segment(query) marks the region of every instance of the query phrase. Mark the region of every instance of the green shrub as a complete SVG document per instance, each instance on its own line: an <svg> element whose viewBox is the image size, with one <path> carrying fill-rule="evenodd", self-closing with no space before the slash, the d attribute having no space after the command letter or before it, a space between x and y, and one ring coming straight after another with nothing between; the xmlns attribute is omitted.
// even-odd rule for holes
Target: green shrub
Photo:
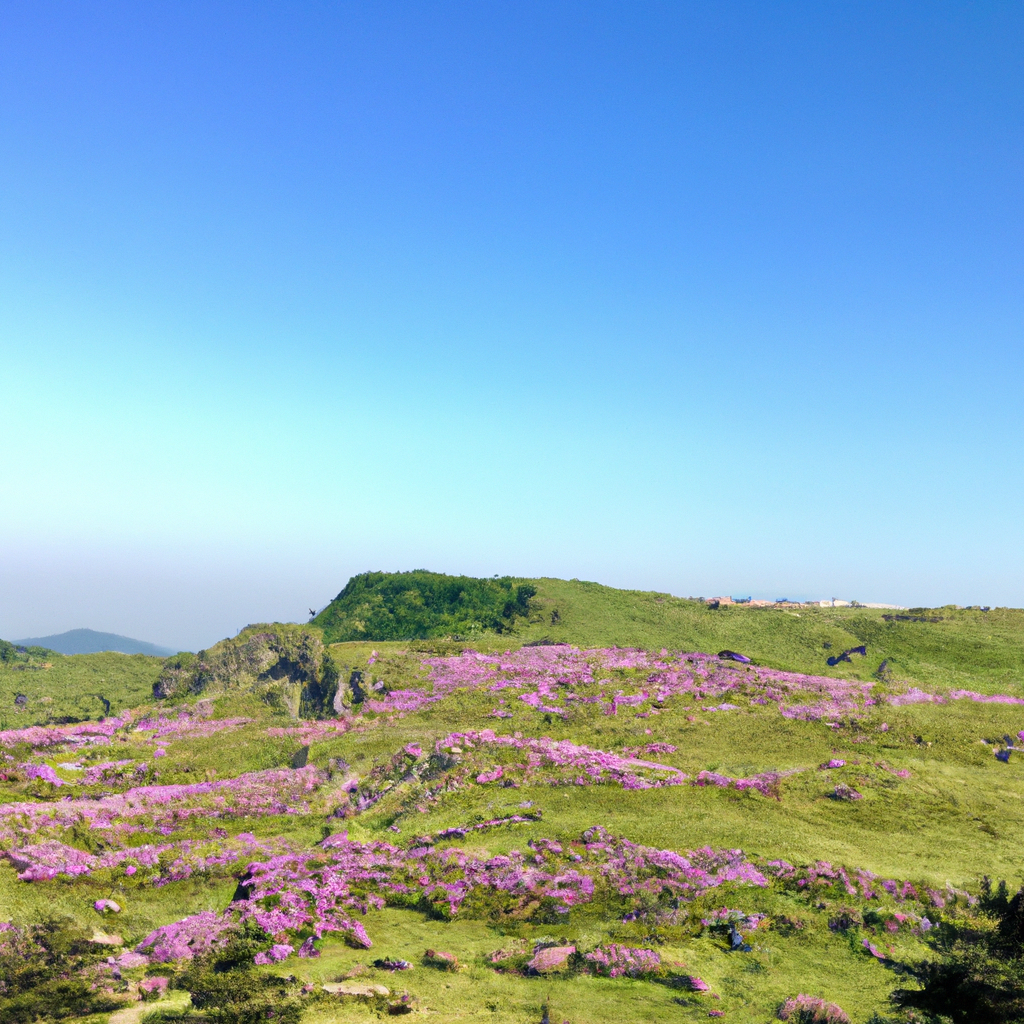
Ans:
<svg viewBox="0 0 1024 1024"><path fill-rule="evenodd" d="M529 614L536 589L531 583L517 583L510 577L482 579L416 570L402 573L370 572L352 577L331 604L313 620L313 624L322 627L328 642L359 640L381 641L471 637L486 631L504 634L514 628L516 619Z"/></svg>
<svg viewBox="0 0 1024 1024"><path fill-rule="evenodd" d="M915 966L912 971L921 985L920 990L899 989L893 994L897 1004L909 1008L915 1008L959 1024L1013 1024L1024 1019L1024 887L1007 902L1005 886L1001 885L994 895L986 883L981 904L982 910L997 923L995 929L986 928L985 923L972 916L944 924L935 940L938 957Z"/></svg>
<svg viewBox="0 0 1024 1024"><path fill-rule="evenodd" d="M178 979L177 986L189 990L193 1008L203 1012L203 1019L221 1024L266 1024L269 1018L277 1024L299 1024L302 1014L302 1005L293 981L262 973L254 969L253 957L267 946L267 937L250 922L222 948L204 957L195 959Z"/></svg>
<svg viewBox="0 0 1024 1024"><path fill-rule="evenodd" d="M94 991L79 974L84 970L101 962L107 950L90 942L88 935L69 921L52 919L25 929L12 928L0 933L0 1019L7 1024L25 1024L38 1020L55 1020L114 1010L122 1003L101 990Z"/></svg>

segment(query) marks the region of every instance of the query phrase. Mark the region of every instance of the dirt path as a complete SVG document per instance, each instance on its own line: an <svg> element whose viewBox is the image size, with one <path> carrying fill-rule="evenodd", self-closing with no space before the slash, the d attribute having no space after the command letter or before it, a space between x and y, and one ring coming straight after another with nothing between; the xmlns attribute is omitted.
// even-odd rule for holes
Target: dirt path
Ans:
<svg viewBox="0 0 1024 1024"><path fill-rule="evenodd" d="M109 1017L108 1024L139 1024L143 1015L158 1010L174 1009L179 1010L184 1009L189 1004L189 997L187 993L175 992L166 998L152 1002L139 1002L114 1012Z"/></svg>

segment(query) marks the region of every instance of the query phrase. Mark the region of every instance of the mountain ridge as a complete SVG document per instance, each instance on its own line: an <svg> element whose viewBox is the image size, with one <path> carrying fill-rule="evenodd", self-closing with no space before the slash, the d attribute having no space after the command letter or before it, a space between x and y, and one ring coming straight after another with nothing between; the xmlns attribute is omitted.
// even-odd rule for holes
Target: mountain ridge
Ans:
<svg viewBox="0 0 1024 1024"><path fill-rule="evenodd" d="M129 654L140 654L165 658L179 652L171 648L112 633L102 632L84 628L80 628L46 636L21 639L12 641L16 645L26 647L34 646L43 647L64 655L87 654L110 652Z"/></svg>

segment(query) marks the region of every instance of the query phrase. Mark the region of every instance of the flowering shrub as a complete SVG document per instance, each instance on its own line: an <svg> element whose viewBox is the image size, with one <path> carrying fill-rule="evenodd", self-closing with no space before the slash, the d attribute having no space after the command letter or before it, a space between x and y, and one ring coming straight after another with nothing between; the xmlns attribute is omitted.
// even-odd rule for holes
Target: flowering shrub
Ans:
<svg viewBox="0 0 1024 1024"><path fill-rule="evenodd" d="M954 689L949 693L949 698L953 700L968 699L974 702L1008 704L1017 705L1024 704L1024 698L1006 695L983 695L973 691L961 689Z"/></svg>
<svg viewBox="0 0 1024 1024"><path fill-rule="evenodd" d="M162 976L155 976L146 978L139 982L139 989L142 994L143 999L157 999L166 993L169 983L169 978Z"/></svg>
<svg viewBox="0 0 1024 1024"><path fill-rule="evenodd" d="M671 754L677 751L676 745L660 742L652 742L641 747L631 748L625 748L624 752L627 757L637 758L644 754L652 755L659 754Z"/></svg>
<svg viewBox="0 0 1024 1024"><path fill-rule="evenodd" d="M836 800L855 801L863 798L862 794L852 787L844 783L840 783L835 786L833 795Z"/></svg>
<svg viewBox="0 0 1024 1024"><path fill-rule="evenodd" d="M300 743L307 745L322 740L334 738L347 732L349 728L349 722L343 718L333 720L304 722L299 725L290 727L270 727L265 731L268 736L277 738L284 737L297 737Z"/></svg>
<svg viewBox="0 0 1024 1024"><path fill-rule="evenodd" d="M766 869L789 888L797 889L840 888L851 896L861 895L865 899L873 899L877 894L875 887L877 876L868 870L855 870L852 877L844 867L835 867L828 861L818 861L805 867L797 868L782 859L767 862Z"/></svg>
<svg viewBox="0 0 1024 1024"><path fill-rule="evenodd" d="M138 764L133 760L127 759L99 763L85 768L78 780L78 784L82 786L100 785L115 785L140 781L147 775L148 765L144 762Z"/></svg>
<svg viewBox="0 0 1024 1024"><path fill-rule="evenodd" d="M118 967L129 970L148 965L150 961L148 956L134 952L133 950L128 950L119 955L115 961Z"/></svg>
<svg viewBox="0 0 1024 1024"><path fill-rule="evenodd" d="M203 954L226 942L228 935L236 927L229 914L219 915L211 911L206 911L155 929L134 948L136 953L148 955L152 962L166 962L191 959L197 955Z"/></svg>
<svg viewBox="0 0 1024 1024"><path fill-rule="evenodd" d="M612 943L606 946L600 946L592 952L585 955L586 964L594 973L613 978L621 976L637 977L654 975L660 972L662 967L660 955L655 951L645 948L632 948Z"/></svg>
<svg viewBox="0 0 1024 1024"><path fill-rule="evenodd" d="M910 687L904 693L887 695L885 699L890 705L899 706L921 703L944 703L943 698L937 695L928 693L916 687Z"/></svg>
<svg viewBox="0 0 1024 1024"><path fill-rule="evenodd" d="M475 831L479 831L510 824L517 824L540 820L542 814L538 812L522 815L516 814L469 825L451 827L435 834L432 838L433 842L454 838L461 838Z"/></svg>
<svg viewBox="0 0 1024 1024"><path fill-rule="evenodd" d="M42 836L63 836L68 829L83 821L92 829L103 829L106 841L122 841L141 831L168 835L191 819L234 818L308 812L307 797L326 781L326 774L310 765L300 769L278 769L246 774L230 779L182 785L156 785L136 787L118 795L51 802L27 802L0 805L0 844L8 845Z"/></svg>
<svg viewBox="0 0 1024 1024"><path fill-rule="evenodd" d="M149 869L148 879L157 885L186 879L197 873L227 873L221 869L229 868L254 856L270 853L280 842L271 844L258 841L252 833L241 833L236 836L156 845L147 845L110 850L97 855L51 840L6 851L6 855L18 872L18 879L28 882L53 879L59 876L73 877L88 874L99 869L122 867L126 876L134 876L140 868Z"/></svg>
<svg viewBox="0 0 1024 1024"><path fill-rule="evenodd" d="M135 733L152 732L152 740L170 736L176 738L189 739L204 738L223 731L230 731L255 721L250 718L234 718L216 719L208 718L201 713L184 709L174 719L161 715L154 719L144 719L139 721L135 727ZM272 734L270 729L267 734Z"/></svg>
<svg viewBox="0 0 1024 1024"><path fill-rule="evenodd" d="M812 997L804 994L800 994L793 998L787 999L778 1012L779 1020L790 1021L794 1024L850 1024L850 1018L838 1005L826 1002L824 999Z"/></svg>
<svg viewBox="0 0 1024 1024"><path fill-rule="evenodd" d="M521 702L538 713L564 715L579 706L594 705L610 716L625 708L646 717L653 706L678 697L719 700L726 695L746 693L753 704L774 704L785 717L808 720L831 719L859 712L876 702L869 696L873 684L783 672L702 653L654 654L639 650L614 648L582 650L564 644L522 648L502 654L483 654L469 649L458 655L424 659L430 677L425 689L397 689L369 696L362 707L381 715L398 715L420 710L460 690L514 691ZM739 705L727 702L708 706L706 710L739 710ZM495 707L493 717L509 717L510 711Z"/></svg>
<svg viewBox="0 0 1024 1024"><path fill-rule="evenodd" d="M0 730L0 746L10 747L25 744L37 749L69 745L85 745L101 743L109 743L110 739L115 733L129 725L131 721L130 712L121 717L111 717L99 722L85 722L68 725L36 726L13 730Z"/></svg>
<svg viewBox="0 0 1024 1024"><path fill-rule="evenodd" d="M266 951L257 954L254 958L254 964L263 965L283 961L294 952L294 946L290 944L274 944Z"/></svg>
<svg viewBox="0 0 1024 1024"><path fill-rule="evenodd" d="M766 886L766 878L737 851L716 851L706 848L685 855L634 844L594 827L578 843L565 845L548 840L531 841L529 856L517 851L483 860L456 849L437 850L428 844L405 850L384 842L359 843L340 833L327 838L315 849L301 854L285 854L249 865L248 898L234 903L244 920L252 920L268 934L281 937L307 929L320 936L327 932L339 932L356 945L370 946L369 936L353 916L389 905L420 906L444 917L456 916L461 909L499 918L533 906L532 914L566 913L575 905L592 902L599 890L603 898L628 911L638 899L690 899L727 881Z"/></svg>
<svg viewBox="0 0 1024 1024"><path fill-rule="evenodd" d="M497 781L511 772L517 772L522 779L536 782L544 778L541 769L548 766L564 771L578 786L602 782L617 782L626 788L637 789L680 784L688 777L678 769L654 762L622 757L567 741L557 741L544 737L538 739L496 735L491 729L450 734L435 744L438 755L450 750L460 754L484 746L510 752L523 752L525 757L504 766L500 765L475 777L480 785Z"/></svg>
<svg viewBox="0 0 1024 1024"><path fill-rule="evenodd" d="M41 843L27 846L20 849L6 851L7 856L23 881L33 881L53 878L60 874L72 877L82 874L86 874L97 865L97 857L51 839Z"/></svg>
<svg viewBox="0 0 1024 1024"><path fill-rule="evenodd" d="M694 785L703 786L711 785L723 788L733 788L740 791L749 790L754 790L766 796L772 796L780 800L779 784L783 778L796 773L803 769L795 769L783 772L770 772L762 773L746 778L735 778L708 771L701 771L694 781Z"/></svg>
<svg viewBox="0 0 1024 1024"><path fill-rule="evenodd" d="M40 779L53 785L59 787L64 785L64 781L57 776L55 770L50 766L46 764L34 764L29 763L18 765L27 780Z"/></svg>

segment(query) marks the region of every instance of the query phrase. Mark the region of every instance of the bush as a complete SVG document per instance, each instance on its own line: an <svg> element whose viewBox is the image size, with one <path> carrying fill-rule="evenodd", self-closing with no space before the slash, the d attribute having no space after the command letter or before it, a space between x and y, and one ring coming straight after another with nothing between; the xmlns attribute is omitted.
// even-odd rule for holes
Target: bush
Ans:
<svg viewBox="0 0 1024 1024"><path fill-rule="evenodd" d="M277 1024L299 1024L302 1014L302 1006L293 980L263 974L254 970L254 958L266 945L267 937L251 924L247 924L220 949L193 960L179 980L179 986L189 991L193 1008L203 1012L203 1019L218 1024L265 1024L270 1018Z"/></svg>
<svg viewBox="0 0 1024 1024"><path fill-rule="evenodd" d="M506 633L513 629L517 618L528 615L536 589L531 583L517 583L510 577L481 579L416 570L402 573L368 572L351 578L331 604L313 620L313 624L322 627L327 642L358 640L382 641L393 640L420 640L469 637L484 631Z"/></svg>
<svg viewBox="0 0 1024 1024"><path fill-rule="evenodd" d="M850 1018L839 1006L821 999L803 994L786 1000L778 1013L779 1019L797 1024L850 1024Z"/></svg>
<svg viewBox="0 0 1024 1024"><path fill-rule="evenodd" d="M84 969L100 963L106 951L92 943L86 933L66 920L52 919L29 928L8 928L0 932L0 1019L7 1024L24 1024L41 1019L56 1020L110 1011L119 1007L122 1003L103 990L93 991L88 983L76 975Z"/></svg>
<svg viewBox="0 0 1024 1024"><path fill-rule="evenodd" d="M918 1009L951 1020L956 1024L1010 1024L1024 1020L1024 887L1008 901L1006 887L1002 884L994 894L986 878L981 901L982 910L997 922L995 930L981 926L970 918L945 925L935 940L941 954L938 958L915 966L912 971L922 986L917 990L899 989L893 995L894 1001L901 1007Z"/></svg>

